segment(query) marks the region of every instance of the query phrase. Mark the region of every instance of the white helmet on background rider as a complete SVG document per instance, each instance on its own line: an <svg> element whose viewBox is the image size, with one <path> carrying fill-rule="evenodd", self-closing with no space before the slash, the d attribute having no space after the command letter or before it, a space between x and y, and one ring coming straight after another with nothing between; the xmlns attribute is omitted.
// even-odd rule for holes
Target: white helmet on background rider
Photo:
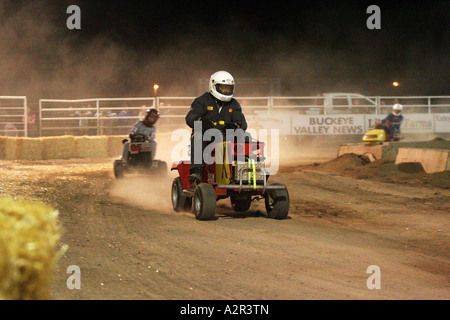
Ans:
<svg viewBox="0 0 450 320"><path fill-rule="evenodd" d="M225 102L227 102L231 100L233 96L235 83L233 78L231 74L225 71L219 71L211 75L209 86L210 92L216 99Z"/></svg>
<svg viewBox="0 0 450 320"><path fill-rule="evenodd" d="M401 104L396 103L396 104L393 105L393 111L394 115L400 115L402 111L403 107Z"/></svg>

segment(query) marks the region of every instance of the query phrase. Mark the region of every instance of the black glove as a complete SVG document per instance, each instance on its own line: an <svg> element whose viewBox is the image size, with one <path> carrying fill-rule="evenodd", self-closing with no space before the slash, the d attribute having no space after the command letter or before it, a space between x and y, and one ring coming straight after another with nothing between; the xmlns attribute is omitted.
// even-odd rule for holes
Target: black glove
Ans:
<svg viewBox="0 0 450 320"><path fill-rule="evenodd" d="M237 129L240 127L235 123L228 122L230 123L225 123L225 129Z"/></svg>
<svg viewBox="0 0 450 320"><path fill-rule="evenodd" d="M201 119L202 123L202 130L204 131L215 127L214 123L210 120L203 118Z"/></svg>
<svg viewBox="0 0 450 320"><path fill-rule="evenodd" d="M131 133L129 135L130 139L134 139L136 135L137 134Z"/></svg>

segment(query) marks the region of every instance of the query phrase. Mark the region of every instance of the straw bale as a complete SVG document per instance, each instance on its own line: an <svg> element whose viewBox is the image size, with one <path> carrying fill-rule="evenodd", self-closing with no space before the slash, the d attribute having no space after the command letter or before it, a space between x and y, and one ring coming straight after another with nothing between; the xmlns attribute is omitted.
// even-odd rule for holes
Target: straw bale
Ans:
<svg viewBox="0 0 450 320"><path fill-rule="evenodd" d="M18 138L16 138L6 137L3 144L4 155L4 159L9 160L16 160L17 158L17 142Z"/></svg>
<svg viewBox="0 0 450 320"><path fill-rule="evenodd" d="M58 221L58 212L52 208L37 202L31 202L20 199L16 200L9 197L1 197L0 202L0 300L23 300L50 299L50 293L51 277L57 260L63 249L58 249L58 243L62 229Z"/></svg>
<svg viewBox="0 0 450 320"><path fill-rule="evenodd" d="M107 136L83 136L81 137L75 137L76 146L77 152L77 156L83 158L108 158L107 145Z"/></svg>
<svg viewBox="0 0 450 320"><path fill-rule="evenodd" d="M9 139L6 137L0 136L0 159L5 159L6 156L5 155L6 141Z"/></svg>
<svg viewBox="0 0 450 320"><path fill-rule="evenodd" d="M58 137L49 137L39 138L42 142L43 148L43 152L42 150L44 160L51 159L68 159L77 157L75 138L72 136L60 136Z"/></svg>
<svg viewBox="0 0 450 320"><path fill-rule="evenodd" d="M43 150L42 143L40 139L30 138L17 138L16 145L16 160L43 160Z"/></svg>

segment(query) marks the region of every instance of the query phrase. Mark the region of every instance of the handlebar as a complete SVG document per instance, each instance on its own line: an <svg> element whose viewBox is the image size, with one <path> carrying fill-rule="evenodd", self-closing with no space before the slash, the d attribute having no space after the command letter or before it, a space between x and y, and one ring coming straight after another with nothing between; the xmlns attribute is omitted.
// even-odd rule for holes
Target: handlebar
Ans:
<svg viewBox="0 0 450 320"><path fill-rule="evenodd" d="M144 142L148 140L148 137L146 135L142 134L130 134L129 136L131 140L131 142Z"/></svg>

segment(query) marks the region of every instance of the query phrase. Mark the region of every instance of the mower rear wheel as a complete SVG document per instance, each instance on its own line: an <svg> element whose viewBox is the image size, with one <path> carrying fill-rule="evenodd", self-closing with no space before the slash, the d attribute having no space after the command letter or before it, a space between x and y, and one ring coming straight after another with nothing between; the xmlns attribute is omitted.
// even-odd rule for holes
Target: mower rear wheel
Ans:
<svg viewBox="0 0 450 320"><path fill-rule="evenodd" d="M125 169L123 165L121 160L115 160L114 163L114 175L116 179L120 179L124 177L124 169Z"/></svg>
<svg viewBox="0 0 450 320"><path fill-rule="evenodd" d="M216 209L216 195L214 187L212 185L205 183L201 183L196 187L193 198L193 208L196 219L201 220L212 220L216 219L215 213Z"/></svg>
<svg viewBox="0 0 450 320"><path fill-rule="evenodd" d="M192 199L191 197L187 197L181 192L183 192L183 188L180 177L176 177L173 181L172 185L171 194L171 198L173 207L176 212L181 212L183 211L188 212L191 210L192 204Z"/></svg>
<svg viewBox="0 0 450 320"><path fill-rule="evenodd" d="M267 190L265 198L265 204L267 213L269 218L278 219L284 219L288 216L290 203L289 194L287 188L282 189L274 190ZM278 183L274 183L270 185L285 186Z"/></svg>

